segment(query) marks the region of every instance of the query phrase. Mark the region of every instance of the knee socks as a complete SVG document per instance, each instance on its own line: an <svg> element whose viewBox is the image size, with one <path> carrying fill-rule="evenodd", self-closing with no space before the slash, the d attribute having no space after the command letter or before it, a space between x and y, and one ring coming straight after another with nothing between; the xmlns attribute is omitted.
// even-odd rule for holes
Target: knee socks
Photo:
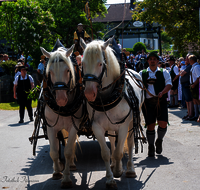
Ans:
<svg viewBox="0 0 200 190"><path fill-rule="evenodd" d="M176 93L174 96L175 101L175 105L178 105L178 95Z"/></svg>
<svg viewBox="0 0 200 190"><path fill-rule="evenodd" d="M161 128L159 125L157 131L158 139L161 140L164 138L164 137L166 133L167 129L167 127L165 128Z"/></svg>
<svg viewBox="0 0 200 190"><path fill-rule="evenodd" d="M154 145L155 137L155 130L151 131L147 130L146 133L147 140L149 145Z"/></svg>
<svg viewBox="0 0 200 190"><path fill-rule="evenodd" d="M194 104L195 117L198 117L199 115L199 109L198 104Z"/></svg>
<svg viewBox="0 0 200 190"><path fill-rule="evenodd" d="M170 105L173 105L173 101L174 95L170 95Z"/></svg>

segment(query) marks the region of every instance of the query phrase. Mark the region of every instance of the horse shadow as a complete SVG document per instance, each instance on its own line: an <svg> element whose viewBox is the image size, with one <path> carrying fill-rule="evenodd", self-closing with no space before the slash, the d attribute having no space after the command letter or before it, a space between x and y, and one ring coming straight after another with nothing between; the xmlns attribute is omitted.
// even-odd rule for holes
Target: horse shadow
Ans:
<svg viewBox="0 0 200 190"><path fill-rule="evenodd" d="M70 177L72 181L73 185L73 190L86 190L90 189L99 190L106 189L106 177L105 166L104 162L101 157L101 152L100 147L97 141L81 141L77 147L76 152L76 160L77 171L70 171ZM47 145L38 147L37 156L36 158L30 158L25 168L22 168L20 175L26 175L28 183L26 188L29 190L34 190L38 189L43 190L53 190L60 189L61 180L53 180L48 176L46 174L53 174L53 163L49 155L49 145ZM168 158L159 155L157 158L147 158L134 165L137 167L142 167L142 172L135 178L125 178L125 171L121 177L122 178L115 178L119 190L120 189L126 190L133 189L138 190L144 188L147 182L159 166L162 165L172 164ZM141 177L145 168L155 168L145 181L141 181ZM38 175L42 175L43 182L37 181L36 183L32 183L29 179L33 179L33 177ZM122 159L124 170L126 169L126 165L128 158L125 154ZM140 157L134 156L134 162ZM108 147L110 148L110 144L111 143L107 142ZM46 175L48 179L44 179ZM63 147L62 152L63 154Z"/></svg>

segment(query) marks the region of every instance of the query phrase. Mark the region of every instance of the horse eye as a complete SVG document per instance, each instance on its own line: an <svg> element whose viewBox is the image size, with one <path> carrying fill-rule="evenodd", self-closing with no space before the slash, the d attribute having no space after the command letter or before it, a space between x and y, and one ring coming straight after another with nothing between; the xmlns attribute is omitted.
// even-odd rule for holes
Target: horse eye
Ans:
<svg viewBox="0 0 200 190"><path fill-rule="evenodd" d="M100 63L99 66L102 66L102 63Z"/></svg>

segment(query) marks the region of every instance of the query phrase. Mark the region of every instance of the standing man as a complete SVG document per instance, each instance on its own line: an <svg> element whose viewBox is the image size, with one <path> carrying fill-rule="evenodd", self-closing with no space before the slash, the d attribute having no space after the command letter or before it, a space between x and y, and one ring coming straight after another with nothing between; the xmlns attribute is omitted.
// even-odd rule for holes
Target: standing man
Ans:
<svg viewBox="0 0 200 190"><path fill-rule="evenodd" d="M171 69L170 74L172 82L172 87L170 93L170 105L167 107L171 108L174 107L178 107L178 92L179 76L179 70L175 63L175 60L173 56L170 56L169 61L168 59ZM175 100L174 104L173 105L173 100Z"/></svg>
<svg viewBox="0 0 200 190"><path fill-rule="evenodd" d="M77 29L74 33L74 34L75 50L79 52L82 56L83 52L83 50L80 45L80 36L87 44L90 40L90 37L87 33L83 28L83 24L81 23L80 22L77 26Z"/></svg>
<svg viewBox="0 0 200 190"><path fill-rule="evenodd" d="M182 99L185 100L187 109L187 115L185 115L182 119L190 120L193 116L194 109L193 105L192 96L190 89L190 71L192 66L190 65L189 58L188 58L190 54L187 54L185 63L186 67L182 70L180 71L179 75L181 76L180 80L182 87Z"/></svg>
<svg viewBox="0 0 200 190"><path fill-rule="evenodd" d="M190 65L192 65L192 67L190 71L190 81L192 96L193 97L194 109L195 114L193 118L190 118L190 121L197 121L197 120L199 116L200 101L199 100L199 86L200 70L200 66L198 62L197 61L197 57L194 55L190 55L189 58Z"/></svg>
<svg viewBox="0 0 200 190"><path fill-rule="evenodd" d="M132 55L131 55L129 60L128 60L126 64L127 68L134 70L136 70L135 67L135 63Z"/></svg>
<svg viewBox="0 0 200 190"><path fill-rule="evenodd" d="M172 86L171 79L170 75L167 70L158 67L159 58L157 54L153 52L148 55L147 59L149 66L148 68L139 72L142 78L144 84L148 91L145 92L145 99L142 110L145 120L147 126L146 137L147 135L148 147L148 156L150 157L154 157L155 155L155 151L154 142L155 142L156 148L156 153L161 155L162 151L162 142L167 130L168 116L167 99L166 101L167 96L167 92L171 89ZM155 140L155 131L156 119L158 123L157 136L157 138L156 143Z"/></svg>
<svg viewBox="0 0 200 190"><path fill-rule="evenodd" d="M40 61L40 62L38 66L37 72L38 76L38 83L40 86L41 81L42 83L43 77L45 66L46 61L43 59L41 60Z"/></svg>
<svg viewBox="0 0 200 190"><path fill-rule="evenodd" d="M24 122L24 118L25 106L27 109L30 120L31 121L33 121L33 113L31 103L32 105L32 99L28 99L27 97L28 95L26 92L30 91L33 87L34 89L34 83L33 78L29 75L27 75L27 69L29 69L24 67L26 66L22 66L21 69L21 75L20 75L15 78L14 85L14 98L18 100L19 106L19 111L20 119L19 123L23 123Z"/></svg>

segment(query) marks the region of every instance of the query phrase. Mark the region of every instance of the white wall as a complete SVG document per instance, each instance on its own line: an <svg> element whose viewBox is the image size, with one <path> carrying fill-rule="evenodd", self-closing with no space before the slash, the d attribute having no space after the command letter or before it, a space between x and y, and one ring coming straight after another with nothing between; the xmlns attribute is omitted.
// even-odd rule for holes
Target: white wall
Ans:
<svg viewBox="0 0 200 190"><path fill-rule="evenodd" d="M123 40L123 48L133 48L133 45L138 42L140 42L144 43L144 39L146 40L146 42L147 44L149 39L150 43L150 47L153 48L153 39L154 41L154 49L159 49L158 43L158 39L147 38L126 38L124 39ZM122 45L122 39L119 39L120 44Z"/></svg>

